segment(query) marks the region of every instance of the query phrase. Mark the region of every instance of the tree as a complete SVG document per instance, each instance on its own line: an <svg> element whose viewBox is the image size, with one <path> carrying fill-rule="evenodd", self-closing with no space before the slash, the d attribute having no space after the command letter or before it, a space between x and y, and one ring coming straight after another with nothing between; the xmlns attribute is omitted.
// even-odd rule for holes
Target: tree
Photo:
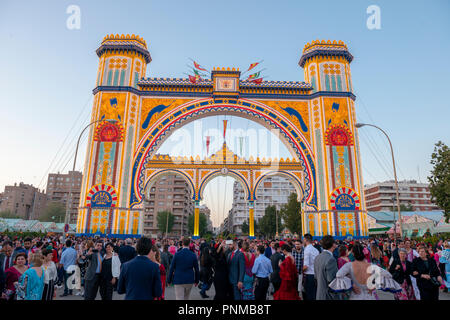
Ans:
<svg viewBox="0 0 450 320"><path fill-rule="evenodd" d="M408 205L400 204L400 211L413 211L413 208L411 204L409 202Z"/></svg>
<svg viewBox="0 0 450 320"><path fill-rule="evenodd" d="M448 224L450 216L450 150L448 146L440 141L435 144L434 152L432 154L430 163L434 166L428 179L430 185L431 201L444 210L444 215Z"/></svg>
<svg viewBox="0 0 450 320"><path fill-rule="evenodd" d="M66 210L65 206L62 203L58 202L49 202L45 208L42 214L39 218L40 221L49 222L56 222L54 223L64 222L65 218Z"/></svg>
<svg viewBox="0 0 450 320"><path fill-rule="evenodd" d="M9 219L22 218L18 215L13 213L9 210L5 210L5 211L0 212L0 217L3 218Z"/></svg>
<svg viewBox="0 0 450 320"><path fill-rule="evenodd" d="M246 219L243 223L241 227L242 234L245 235L249 235L249 219ZM254 234L257 235L258 231L258 224L256 220L254 220Z"/></svg>
<svg viewBox="0 0 450 320"><path fill-rule="evenodd" d="M276 207L272 205L273 206L270 206L266 207L264 216L259 220L259 229L261 233L268 237L273 236L276 234L276 217L278 217L278 231L280 231L284 228L281 222L281 215L277 213Z"/></svg>
<svg viewBox="0 0 450 320"><path fill-rule="evenodd" d="M248 220L245 220L242 225L241 228L241 232L244 236L244 234L249 234L249 224Z"/></svg>
<svg viewBox="0 0 450 320"><path fill-rule="evenodd" d="M199 236L201 237L206 233L207 229L207 218L205 214L201 212L199 214ZM189 216L188 221L188 229L191 234L194 234L194 214L193 214Z"/></svg>
<svg viewBox="0 0 450 320"><path fill-rule="evenodd" d="M163 233L166 233L166 228L167 226L167 231L169 234L172 230L174 222L174 215L169 211L159 211L157 214L157 226L159 230Z"/></svg>
<svg viewBox="0 0 450 320"><path fill-rule="evenodd" d="M301 218L301 205L297 198L297 193L291 193L288 199L288 203L283 206L280 211L281 216L284 221L286 228L293 234L295 233L300 234L302 233Z"/></svg>

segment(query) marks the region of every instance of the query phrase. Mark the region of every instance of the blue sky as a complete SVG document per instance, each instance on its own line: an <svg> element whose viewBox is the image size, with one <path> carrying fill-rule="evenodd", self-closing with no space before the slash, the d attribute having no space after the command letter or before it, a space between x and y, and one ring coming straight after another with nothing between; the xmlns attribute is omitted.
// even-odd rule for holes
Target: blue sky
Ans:
<svg viewBox="0 0 450 320"><path fill-rule="evenodd" d="M146 40L153 60L147 69L147 77L184 77L191 56L207 67L224 66L245 68L251 63L263 59L264 73L268 80L303 81L303 70L297 65L304 44L316 39L344 40L355 58L351 65L359 121L377 124L387 131L394 145L400 179L411 178L425 180L430 168L429 162L434 143L441 140L449 145L450 127L450 103L446 95L449 90L450 2L446 0L427 1L378 1L374 0L322 1L235 1L54 1L1 1L0 6L0 96L1 124L0 191L6 185L21 181L44 187L47 171L66 171L75 145L75 140L89 116L98 60L95 51L106 34L138 34ZM387 144L384 138L372 128L364 128L360 135L364 182L369 183L392 178L392 172ZM71 31L66 27L67 7L73 4L81 8L81 29ZM370 30L366 27L367 7L374 4L381 8L381 30ZM227 208L222 205L212 210L224 214L231 202L226 198ZM204 127L213 127L218 119L207 119ZM82 170L84 145L76 167ZM255 124L243 120L242 125L258 128Z"/></svg>

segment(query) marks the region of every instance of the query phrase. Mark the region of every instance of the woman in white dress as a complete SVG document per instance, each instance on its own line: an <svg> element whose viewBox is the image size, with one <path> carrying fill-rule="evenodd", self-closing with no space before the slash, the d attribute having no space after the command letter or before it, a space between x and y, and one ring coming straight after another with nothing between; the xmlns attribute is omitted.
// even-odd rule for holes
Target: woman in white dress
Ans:
<svg viewBox="0 0 450 320"><path fill-rule="evenodd" d="M48 249L44 249L42 252L44 259L42 266L43 271L44 269L44 287L42 296L42 300L53 300L56 291L54 291L57 278L57 269L55 264L52 260L53 256L53 250Z"/></svg>
<svg viewBox="0 0 450 320"><path fill-rule="evenodd" d="M352 251L356 261L343 265L341 269L339 269L334 280L330 283L329 287L336 292L342 292L351 291L350 296L350 300L377 300L376 288L386 291L396 292L401 291L401 288L397 282L393 280L392 276L390 273L383 269L366 261L363 248L360 243L356 243L353 247Z"/></svg>

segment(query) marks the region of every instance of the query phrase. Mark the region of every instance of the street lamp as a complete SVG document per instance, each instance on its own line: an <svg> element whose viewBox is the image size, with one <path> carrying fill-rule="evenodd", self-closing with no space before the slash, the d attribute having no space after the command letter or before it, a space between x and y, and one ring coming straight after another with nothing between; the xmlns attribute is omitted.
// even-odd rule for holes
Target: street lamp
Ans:
<svg viewBox="0 0 450 320"><path fill-rule="evenodd" d="M69 223L70 212L71 208L70 204L72 197L72 186L74 183L74 174L76 163L77 156L80 140L85 130L94 124L102 121L106 121L110 123L114 123L118 122L118 120L108 119L109 120L104 120L100 119L92 122L85 127L81 132L78 139L75 153L74 158L72 174L71 181L69 188L69 192L68 197L66 204L66 207L65 224Z"/></svg>
<svg viewBox="0 0 450 320"><path fill-rule="evenodd" d="M276 238L277 240L279 235L278 234L278 210L276 210Z"/></svg>
<svg viewBox="0 0 450 320"><path fill-rule="evenodd" d="M402 237L402 223L400 207L399 194L398 180L397 178L395 162L393 149L392 144L389 137L386 132L379 127L375 125L369 124L359 123L355 123L356 128L360 128L364 126L369 126L374 127L381 131L386 137L388 140L390 146L393 165L393 169L395 181L396 191L397 204L398 216L400 237ZM394 228L394 234L396 231L396 225Z"/></svg>

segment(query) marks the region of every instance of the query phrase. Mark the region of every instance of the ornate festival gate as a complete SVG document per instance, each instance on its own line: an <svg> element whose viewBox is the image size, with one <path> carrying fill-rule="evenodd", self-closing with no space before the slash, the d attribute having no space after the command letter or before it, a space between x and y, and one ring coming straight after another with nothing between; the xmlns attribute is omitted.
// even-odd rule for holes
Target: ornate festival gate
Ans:
<svg viewBox="0 0 450 320"><path fill-rule="evenodd" d="M303 233L310 233L317 238L330 233L338 238L350 235L356 238L368 236L367 221L363 193L358 139L355 127L355 113L349 65L353 58L342 41L315 41L305 46L299 65L304 68L306 82L264 81L258 83L240 80L240 70L217 68L211 72L211 79L193 83L187 79L173 78L144 78L147 66L151 61L146 42L138 36L111 35L104 38L96 54L100 57L91 122L102 120L91 130L86 157L76 233L87 235L99 233L119 237L137 236L143 233L143 197L146 186L151 185L157 177L170 172L183 176L189 184L195 204L195 227L194 238L198 236L198 209L205 184L217 175L232 175L243 185L249 202L250 236L253 236L253 205L257 186L267 175L280 174L288 177L295 187L302 206L302 219ZM175 158L157 155L158 149L174 130L194 120L215 115L234 115L252 120L276 132L291 153L292 159L243 159L234 154L225 144L216 154L207 158Z"/></svg>

